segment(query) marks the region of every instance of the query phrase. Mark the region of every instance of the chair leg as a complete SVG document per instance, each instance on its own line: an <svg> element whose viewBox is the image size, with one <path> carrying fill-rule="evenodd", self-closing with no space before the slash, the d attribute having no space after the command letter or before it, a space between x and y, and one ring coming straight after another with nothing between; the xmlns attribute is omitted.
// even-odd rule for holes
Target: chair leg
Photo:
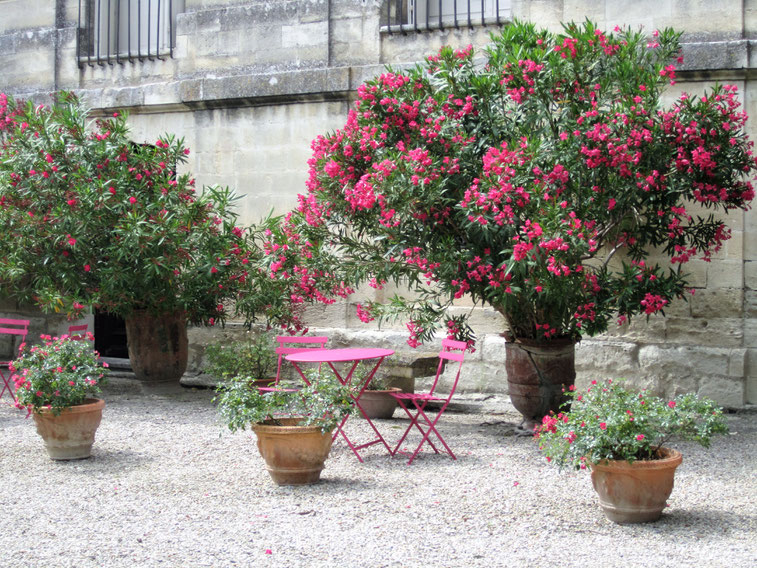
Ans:
<svg viewBox="0 0 757 568"><path fill-rule="evenodd" d="M438 454L438 452L429 438L430 433L433 432L439 441L444 447L447 453L456 461L456 457L436 428L436 424L444 411L446 403L437 414L433 421L430 421L423 409L419 408L419 414L422 415L428 426L425 436L426 440Z"/></svg>
<svg viewBox="0 0 757 568"><path fill-rule="evenodd" d="M441 453L434 445L430 438L430 434L433 432L437 439L444 447L452 459L456 461L456 457L436 428L436 424L447 406L446 403L437 414L432 422L425 412L425 402L421 407L416 404L417 412L415 421L419 429L424 432L421 441L409 460L407 465L410 465L420 451L424 443L428 443L434 450L436 454ZM425 432L418 423L418 418L423 418L427 427Z"/></svg>
<svg viewBox="0 0 757 568"><path fill-rule="evenodd" d="M456 460L456 456L436 428L436 424L447 406L447 403L440 409L432 421L426 413L425 408L428 401L422 401L420 402L413 400L415 413L414 415L407 407L399 398L398 402L410 419L410 423L395 447L391 454L393 457L397 453L413 427L417 428L422 437L420 442L407 463L410 465L422 448L427 442L436 454L443 453L436 446L430 437L432 432L443 446L445 451L452 459ZM421 425L421 418L425 422Z"/></svg>
<svg viewBox="0 0 757 568"><path fill-rule="evenodd" d="M397 453L413 427L417 428L421 435L424 436L425 432L418 422L417 420L419 415L417 411L418 407L414 401L414 405L416 412L414 416L401 399L396 399L400 406L405 412L410 419L410 423L402 436L396 445L393 451L389 451L393 457ZM438 450L430 440L428 442L435 452L439 454ZM424 408L426 403L424 400L423 406Z"/></svg>
<svg viewBox="0 0 757 568"><path fill-rule="evenodd" d="M0 397L1 399L7 389L14 403L17 402L14 391L9 382L10 379L0 370L0 378L2 378L3 385L1 386L4 387L0 391ZM9 373L10 375L10 370Z"/></svg>

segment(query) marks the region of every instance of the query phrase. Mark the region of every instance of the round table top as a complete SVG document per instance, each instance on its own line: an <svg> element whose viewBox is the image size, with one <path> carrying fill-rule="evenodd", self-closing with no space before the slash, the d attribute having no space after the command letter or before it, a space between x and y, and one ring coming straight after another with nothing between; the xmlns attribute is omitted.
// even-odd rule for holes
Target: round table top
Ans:
<svg viewBox="0 0 757 568"><path fill-rule="evenodd" d="M286 356L285 359L292 362L311 362L316 363L338 362L355 361L380 358L392 355L395 351L391 349L379 348L344 348L340 349L310 349L306 351L291 354Z"/></svg>

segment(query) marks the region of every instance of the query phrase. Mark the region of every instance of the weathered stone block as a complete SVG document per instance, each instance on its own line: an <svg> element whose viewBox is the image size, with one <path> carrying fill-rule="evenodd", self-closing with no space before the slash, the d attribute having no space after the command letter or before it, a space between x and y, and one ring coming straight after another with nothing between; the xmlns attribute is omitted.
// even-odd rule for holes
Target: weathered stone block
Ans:
<svg viewBox="0 0 757 568"><path fill-rule="evenodd" d="M743 379L746 373L746 361L747 349L733 349L730 354L730 358L728 368L728 376L739 379Z"/></svg>
<svg viewBox="0 0 757 568"><path fill-rule="evenodd" d="M742 320L737 318L714 318L710 319L692 318L669 318L666 322L666 338L669 343L706 345L721 347L741 347L743 338L743 329Z"/></svg>
<svg viewBox="0 0 757 568"><path fill-rule="evenodd" d="M753 348L746 351L746 373L745 402L748 404L757 404L757 349Z"/></svg>
<svg viewBox="0 0 757 568"><path fill-rule="evenodd" d="M691 307L691 316L698 318L723 318L721 317L734 318L741 317L743 310L744 294L741 288L736 289L732 288L720 288L718 289L709 289L699 290L690 298L688 303Z"/></svg>
<svg viewBox="0 0 757 568"><path fill-rule="evenodd" d="M328 41L328 21L324 21L305 24L299 24L288 26L282 26L281 31L282 43L282 47L287 48L297 48L317 46L317 45L326 46Z"/></svg>
<svg viewBox="0 0 757 568"><path fill-rule="evenodd" d="M506 357L505 338L498 334L486 334L481 341L480 339L477 343L478 348L484 361L488 364L499 366L504 365Z"/></svg>
<svg viewBox="0 0 757 568"><path fill-rule="evenodd" d="M600 379L625 376L631 374L636 374L639 370L639 363L637 359L638 347L635 343L626 343L614 341L596 341L584 339L576 347L576 370L584 375L593 375L593 378Z"/></svg>
<svg viewBox="0 0 757 568"><path fill-rule="evenodd" d="M671 347L656 345L646 345L639 348L638 357L639 367L642 372L661 375L666 374L681 376L696 375L701 377L714 376L728 376L734 350L721 348L706 348L687 346ZM743 359L743 352L739 354Z"/></svg>
<svg viewBox="0 0 757 568"><path fill-rule="evenodd" d="M716 263L711 263L707 271L707 288L740 288L743 284L744 273L743 262L740 260L722 260Z"/></svg>
<svg viewBox="0 0 757 568"><path fill-rule="evenodd" d="M717 402L718 404L727 408L740 408L744 406L745 400L745 385L743 381L733 379L726 377L711 376L702 378L698 392L699 395L710 398Z"/></svg>

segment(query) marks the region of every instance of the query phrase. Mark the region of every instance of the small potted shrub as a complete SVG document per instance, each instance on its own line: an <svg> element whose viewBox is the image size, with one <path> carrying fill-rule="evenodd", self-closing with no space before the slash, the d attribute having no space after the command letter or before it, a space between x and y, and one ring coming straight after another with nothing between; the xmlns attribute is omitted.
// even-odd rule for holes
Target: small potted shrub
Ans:
<svg viewBox="0 0 757 568"><path fill-rule="evenodd" d="M264 333L252 335L247 340L228 343L214 343L207 346L205 353L208 363L205 367L205 371L224 380L227 380L238 377L242 380L246 380L250 385L258 387L270 385L275 379L273 375L275 369L276 355L273 341L269 334Z"/></svg>
<svg viewBox="0 0 757 568"><path fill-rule="evenodd" d="M99 362L99 354L93 349L91 333L87 333L84 340L73 340L69 336L53 337L42 334L43 345L22 345L19 356L10 365L16 389L17 408L26 408L35 420L38 432L43 439L50 458L56 460L82 459L90 457L96 431L100 423L105 402L94 397L106 381L107 363Z"/></svg>
<svg viewBox="0 0 757 568"><path fill-rule="evenodd" d="M353 411L353 402L348 388L330 377L311 377L311 384L301 389L278 389L262 392L251 386L244 376L236 376L220 389L216 399L220 415L231 431L244 430L248 425L256 433L258 449L274 482L279 485L300 485L318 482L333 441L332 431Z"/></svg>
<svg viewBox="0 0 757 568"><path fill-rule="evenodd" d="M393 392L401 392L400 388L390 386L392 380L387 377L380 377L375 375L371 380L362 394L360 398L360 404L367 416L371 419L377 418L384 419L392 418L394 411L397 406L397 401L389 394Z"/></svg>
<svg viewBox="0 0 757 568"><path fill-rule="evenodd" d="M627 388L623 383L609 380L604 383L593 382L585 392L573 390L567 393L571 411L547 415L536 429L536 438L548 461L561 465L592 469L592 483L599 496L600 504L607 518L618 523L635 523L653 521L660 517L673 488L675 469L682 461L681 453L665 446L672 438L698 442L708 448L713 435L726 433L728 429L721 410L711 401L692 394L682 394L671 400L666 400Z"/></svg>

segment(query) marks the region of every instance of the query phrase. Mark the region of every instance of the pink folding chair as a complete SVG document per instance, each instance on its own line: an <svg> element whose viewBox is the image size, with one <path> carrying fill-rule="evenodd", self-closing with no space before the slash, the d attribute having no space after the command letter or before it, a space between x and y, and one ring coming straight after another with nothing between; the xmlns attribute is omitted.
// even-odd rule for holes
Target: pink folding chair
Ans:
<svg viewBox="0 0 757 568"><path fill-rule="evenodd" d="M439 353L439 363L434 381L429 391L424 393L389 393L394 397L410 419L410 423L394 449L391 451L393 456L398 453L400 447L414 428L422 434L422 438L420 442L407 463L411 464L425 443L429 444L436 454L440 453L440 449L429 439L432 433L454 461L456 457L436 428L437 423L451 401L459 381L465 351L468 345L464 342L444 338L442 342L442 349ZM459 362L455 378L449 393L445 396L439 396L435 394L440 376L444 368L445 362L450 360ZM428 416L426 407L431 402L442 404L433 419ZM432 408L428 408L429 414Z"/></svg>
<svg viewBox="0 0 757 568"><path fill-rule="evenodd" d="M24 342L28 333L28 329L30 320L0 318L0 335L20 336L19 349ZM3 384L2 391L0 391L0 399L7 389L15 403L16 399L14 389L10 382L11 374L9 369L6 375L3 371L2 367L8 367L12 361L0 361L0 378L2 378Z"/></svg>
<svg viewBox="0 0 757 568"><path fill-rule="evenodd" d="M68 334L71 340L81 340L86 337L86 333L88 329L88 324L82 324L80 325L73 325L69 326L68 330Z"/></svg>
<svg viewBox="0 0 757 568"><path fill-rule="evenodd" d="M275 350L278 357L277 374L276 372L275 385L279 384L282 365L285 356L291 354L314 349L323 349L329 337L324 336L277 336L276 339L279 345Z"/></svg>

